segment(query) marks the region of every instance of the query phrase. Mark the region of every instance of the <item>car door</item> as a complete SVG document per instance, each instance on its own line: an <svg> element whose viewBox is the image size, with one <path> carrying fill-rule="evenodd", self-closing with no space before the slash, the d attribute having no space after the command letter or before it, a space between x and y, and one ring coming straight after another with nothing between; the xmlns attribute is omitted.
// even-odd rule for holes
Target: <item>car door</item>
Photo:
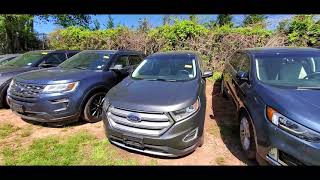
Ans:
<svg viewBox="0 0 320 180"><path fill-rule="evenodd" d="M118 65L122 65L122 70L113 71L116 73L117 77L120 81L126 77L129 73L130 66L129 63L129 59L128 61L129 55L127 54L123 55L118 55L115 59L113 63L112 62L111 67L117 66Z"/></svg>
<svg viewBox="0 0 320 180"><path fill-rule="evenodd" d="M235 86L236 82L236 73L239 71L241 63L240 62L240 54L239 52L235 52L227 62L225 68L223 76L224 78L225 88L227 89L228 93L234 100L237 105L237 99Z"/></svg>
<svg viewBox="0 0 320 180"><path fill-rule="evenodd" d="M240 105L244 101L246 97L251 85L250 80L251 82L251 74L250 76L251 70L251 63L250 58L247 54L243 53L241 53L239 57L240 63L239 71L243 72L247 74L248 74L248 80L242 80L236 77L235 84L236 96L239 103Z"/></svg>

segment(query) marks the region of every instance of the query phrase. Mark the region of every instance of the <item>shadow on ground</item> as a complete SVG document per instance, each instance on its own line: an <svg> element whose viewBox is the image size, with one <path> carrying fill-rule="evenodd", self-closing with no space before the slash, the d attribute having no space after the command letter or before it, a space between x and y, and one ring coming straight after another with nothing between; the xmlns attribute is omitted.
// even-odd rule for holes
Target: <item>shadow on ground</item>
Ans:
<svg viewBox="0 0 320 180"><path fill-rule="evenodd" d="M237 158L244 163L248 165L257 165L257 163L253 161L248 160L245 156L241 148L241 145L239 137L239 125L235 118L236 118L236 108L231 99L227 99L222 97L220 94L220 87L221 83L216 81L213 85L212 94L212 110L213 114L211 115L210 116L211 120L215 120L219 128L221 137L223 141L231 153Z"/></svg>
<svg viewBox="0 0 320 180"><path fill-rule="evenodd" d="M88 123L82 120L79 120L75 122L67 123L46 123L34 121L32 121L21 118L21 119L27 123L34 125L35 125L51 128L60 128L71 127L80 126L86 124Z"/></svg>

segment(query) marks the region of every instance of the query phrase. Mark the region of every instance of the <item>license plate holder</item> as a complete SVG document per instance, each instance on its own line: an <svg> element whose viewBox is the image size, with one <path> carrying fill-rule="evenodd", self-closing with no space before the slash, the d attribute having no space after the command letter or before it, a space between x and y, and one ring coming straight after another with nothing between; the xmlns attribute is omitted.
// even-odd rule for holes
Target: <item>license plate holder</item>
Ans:
<svg viewBox="0 0 320 180"><path fill-rule="evenodd" d="M123 135L123 141L126 146L135 148L140 149L144 149L143 139L142 137L138 137L127 135Z"/></svg>
<svg viewBox="0 0 320 180"><path fill-rule="evenodd" d="M17 104L13 102L11 102L11 108L12 110L20 113L24 113L24 106L19 104Z"/></svg>

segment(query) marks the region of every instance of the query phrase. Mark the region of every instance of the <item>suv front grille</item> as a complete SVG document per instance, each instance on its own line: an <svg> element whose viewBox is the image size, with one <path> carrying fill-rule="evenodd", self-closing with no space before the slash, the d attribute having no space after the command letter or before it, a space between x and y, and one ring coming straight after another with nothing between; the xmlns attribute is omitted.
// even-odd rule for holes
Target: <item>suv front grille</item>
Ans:
<svg viewBox="0 0 320 180"><path fill-rule="evenodd" d="M163 133L170 128L173 123L173 119L172 121L166 114L162 113L150 113L140 112L125 110L117 108L111 106L108 110L107 114L109 123L115 128L120 130L137 134L142 135L155 136L159 136ZM127 117L133 114L140 117L142 121L138 122L135 122L129 121Z"/></svg>
<svg viewBox="0 0 320 180"><path fill-rule="evenodd" d="M20 97L29 98L33 98L38 96L42 91L44 89L45 85L39 85L29 84L17 82L16 81L11 85L10 92L11 94Z"/></svg>

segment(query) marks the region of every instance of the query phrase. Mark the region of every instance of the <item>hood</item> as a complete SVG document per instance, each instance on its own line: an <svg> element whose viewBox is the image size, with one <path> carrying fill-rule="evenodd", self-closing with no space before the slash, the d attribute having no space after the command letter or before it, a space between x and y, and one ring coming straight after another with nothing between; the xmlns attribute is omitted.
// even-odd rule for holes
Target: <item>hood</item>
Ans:
<svg viewBox="0 0 320 180"><path fill-rule="evenodd" d="M35 84L51 84L66 83L70 82L79 81L86 78L89 78L96 75L98 72L90 70L68 69L67 69L56 67L52 68L48 68L34 71L21 74L15 78L17 81L26 83Z"/></svg>
<svg viewBox="0 0 320 180"><path fill-rule="evenodd" d="M178 82L153 81L145 80L137 80L133 79L129 76L113 88L108 92L107 97L109 101L113 106L121 108L140 111L153 112L169 112L182 109L194 103L198 97L199 91L197 80Z"/></svg>
<svg viewBox="0 0 320 180"><path fill-rule="evenodd" d="M260 96L268 106L269 105L274 108L282 114L287 117L303 125L320 132L320 90L300 90L292 88L283 88L263 84L258 89L257 87L257 92L259 92Z"/></svg>
<svg viewBox="0 0 320 180"><path fill-rule="evenodd" d="M10 79L19 74L33 70L37 69L39 68L31 67L16 67L4 66L0 66L0 82L1 84L5 82Z"/></svg>
<svg viewBox="0 0 320 180"><path fill-rule="evenodd" d="M25 72L37 69L39 68L33 67L16 67L4 66L0 66L0 76L5 76L12 75L12 76Z"/></svg>

